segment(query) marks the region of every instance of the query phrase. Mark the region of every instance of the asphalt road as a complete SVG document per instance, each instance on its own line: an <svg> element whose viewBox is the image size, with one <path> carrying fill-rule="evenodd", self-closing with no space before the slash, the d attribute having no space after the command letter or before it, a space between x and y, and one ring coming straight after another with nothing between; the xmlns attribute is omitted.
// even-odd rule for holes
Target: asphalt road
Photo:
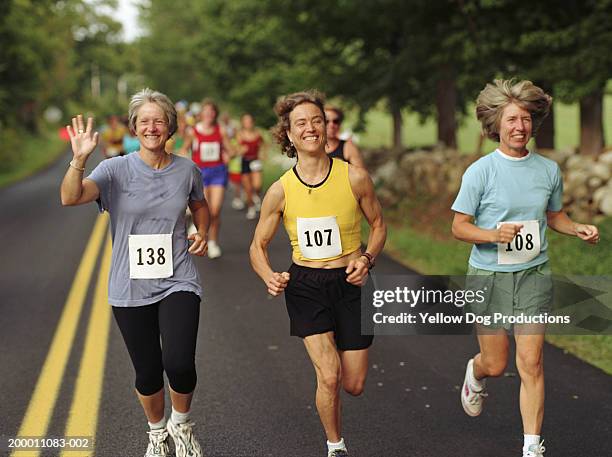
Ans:
<svg viewBox="0 0 612 457"><path fill-rule="evenodd" d="M133 371L114 320L105 331L106 313L93 307L104 247L95 255L91 279L85 282L82 312L65 316L75 320L74 337L61 340L56 349L65 353L66 360L56 390L41 390L39 397L51 404L37 409L32 406L33 392L40 381L76 274L98 216L95 204L74 208L61 208L58 187L69 160L67 155L51 168L25 181L0 190L0 235L2 242L0 321L0 419L1 455L8 455L5 442L18 434L27 412L33 428L49 421L40 437L63 437L68 423L72 413L77 423L94 427L96 456L143 456L147 441L147 424L133 391ZM325 442L314 404L315 376L300 339L288 336L288 321L283 298L269 299L263 285L249 267L247 250L256 223L225 205L221 242L224 253L220 260L197 259L205 291L202 308L197 354L198 384L192 412L206 456L309 457L325 455ZM458 393L467 359L477 351L474 336L377 337L371 351L369 376L364 396L357 398L343 397L343 434L352 456L368 457L381 456L521 456L522 433L518 404L519 381L513 362L503 377L489 381L489 394L483 414L476 419L464 415ZM561 457L570 456L609 457L612 453L612 377L547 344L545 354L547 393L543 435L548 456ZM273 265L280 270L288 267L291 255L282 227L270 250ZM409 270L382 255L376 268L378 274L409 274ZM81 372L87 350L102 357L99 371ZM78 389L85 400L73 413L71 408ZM80 416L91 410L95 416L89 422ZM88 335L97 329L101 332L88 343ZM55 358L47 369L59 371ZM59 451L44 451L39 455L59 455ZM99 404L95 392L97 385L100 389Z"/></svg>

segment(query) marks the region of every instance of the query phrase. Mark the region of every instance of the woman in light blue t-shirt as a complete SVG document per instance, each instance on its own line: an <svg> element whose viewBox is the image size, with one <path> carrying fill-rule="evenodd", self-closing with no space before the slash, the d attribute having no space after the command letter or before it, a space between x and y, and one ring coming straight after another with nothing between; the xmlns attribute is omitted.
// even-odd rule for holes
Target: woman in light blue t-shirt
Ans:
<svg viewBox="0 0 612 457"><path fill-rule="evenodd" d="M67 126L74 155L61 186L62 204L71 206L97 201L101 210L109 212L113 245L109 284L109 301L136 372L135 387L150 427L149 441L145 457L162 457L171 455L168 444L169 436L173 437L177 457L202 457L201 447L194 436L190 408L197 379L195 355L202 289L196 266L190 254L201 256L206 255L209 214L199 170L190 159L165 153L166 142L177 129L177 115L173 104L165 95L146 88L133 96L129 106L129 128L137 137L140 145L138 151L128 155L104 160L84 179L85 164L98 142L98 133L93 131L93 119L89 118L86 124L80 114ZM164 371L168 377L172 412L170 419L166 421L164 403ZM197 231L187 237L184 212L188 206L191 211Z"/></svg>
<svg viewBox="0 0 612 457"><path fill-rule="evenodd" d="M462 405L468 415L477 416L481 413L485 390L485 378L503 375L508 360L509 342L506 322L518 317L533 319L530 324L515 325L516 363L521 380L520 407L524 431L523 457L541 457L545 449L540 439L544 407L543 343L545 325L538 322L550 303L552 286L548 265L546 228L577 237L593 245L600 240L596 226L574 223L562 209L562 179L560 169L555 162L527 149L527 145L550 110L552 98L529 81L498 80L486 86L477 99L476 113L485 135L499 142L497 150L479 159L465 171L459 193L451 208L455 213L451 231L457 239L473 244L467 272L488 294L479 311L484 325L477 325L480 352L468 361L461 396ZM501 317L501 323L495 326L495 316Z"/></svg>

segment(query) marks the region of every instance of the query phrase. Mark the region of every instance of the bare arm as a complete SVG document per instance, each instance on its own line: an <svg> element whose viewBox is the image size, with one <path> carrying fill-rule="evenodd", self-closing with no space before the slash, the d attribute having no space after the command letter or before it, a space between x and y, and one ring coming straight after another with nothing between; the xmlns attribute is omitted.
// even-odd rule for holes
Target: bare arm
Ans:
<svg viewBox="0 0 612 457"><path fill-rule="evenodd" d="M189 235L188 239L193 240L193 242L188 251L194 255L203 256L206 254L207 248L207 237L210 220L209 208L205 199L198 201L190 201L189 206L197 232Z"/></svg>
<svg viewBox="0 0 612 457"><path fill-rule="evenodd" d="M178 155L189 158L191 159L191 155L189 153L189 148L191 147L194 137L193 133L190 127L185 132L185 136L183 144L179 150Z"/></svg>
<svg viewBox="0 0 612 457"><path fill-rule="evenodd" d="M250 256L251 264L254 270L266 284L269 293L274 296L279 295L287 286L289 279L289 272L284 272L280 273L273 270L270 264L267 249L270 242L274 236L281 220L285 201L283 188L280 181L276 181L269 189L263 199L259 221L255 230L254 237L250 247Z"/></svg>
<svg viewBox="0 0 612 457"><path fill-rule="evenodd" d="M520 224L502 224L499 229L483 229L476 226L473 222L473 216L455 211L452 227L452 232L454 237L459 240L474 244L495 243L508 243L512 241L517 233L524 227Z"/></svg>
<svg viewBox="0 0 612 457"><path fill-rule="evenodd" d="M547 211L547 223L550 228L560 233L578 237L588 243L595 244L599 242L599 234L597 226L578 223L572 221L564 211Z"/></svg>
<svg viewBox="0 0 612 457"><path fill-rule="evenodd" d="M375 194L373 184L369 175L365 169L349 165L349 178L352 190L357 200L361 210L369 225L370 229L366 251L374 259L379 255L383 248L386 240L387 232L386 225L383 218L382 208ZM356 285L363 285L368 271L369 263L365 257L361 257L358 259L352 260L347 267L348 276L347 281Z"/></svg>
<svg viewBox="0 0 612 457"><path fill-rule="evenodd" d="M99 191L98 187L94 181L87 179L83 179L83 175L86 162L98 144L99 134L93 131L93 118L88 118L86 127L84 126L83 117L79 114L77 117L72 119L72 126L66 127L70 138L73 155L73 159L61 183L60 193L62 205L67 206L79 205L91 202L95 200L99 197Z"/></svg>
<svg viewBox="0 0 612 457"><path fill-rule="evenodd" d="M365 164L362 156L359 150L355 144L350 141L346 141L344 148L344 157L351 165L365 169Z"/></svg>

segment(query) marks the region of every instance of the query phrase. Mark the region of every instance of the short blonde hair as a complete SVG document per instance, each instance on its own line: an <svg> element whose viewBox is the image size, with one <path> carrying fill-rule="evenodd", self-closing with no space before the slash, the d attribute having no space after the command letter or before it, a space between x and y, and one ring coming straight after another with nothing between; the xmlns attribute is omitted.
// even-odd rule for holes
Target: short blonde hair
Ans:
<svg viewBox="0 0 612 457"><path fill-rule="evenodd" d="M528 111L531 115L532 121L532 136L535 136L544 119L549 113L552 102L552 97L544 92L540 87L534 85L531 81L525 80L517 82L513 79L506 80L498 79L491 84L487 84L480 93L476 101L476 115L482 126L482 133L492 140L499 141L499 128L503 112L506 106L513 103Z"/></svg>
<svg viewBox="0 0 612 457"><path fill-rule="evenodd" d="M149 88L145 88L133 95L130 100L128 112L128 124L129 128L132 133L136 133L136 124L138 111L145 103L155 103L161 108L167 118L170 137L176 132L178 125L177 116L177 112L173 103L165 94L153 90Z"/></svg>

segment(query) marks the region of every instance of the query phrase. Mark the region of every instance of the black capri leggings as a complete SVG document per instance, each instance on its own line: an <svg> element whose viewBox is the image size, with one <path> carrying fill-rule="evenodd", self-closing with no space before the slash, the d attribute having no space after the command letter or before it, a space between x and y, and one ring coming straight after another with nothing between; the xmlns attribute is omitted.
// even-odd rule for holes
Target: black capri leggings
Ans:
<svg viewBox="0 0 612 457"><path fill-rule="evenodd" d="M182 394L192 393L195 388L197 380L195 365L195 352L199 319L200 298L192 292L175 292L158 302L150 305L135 307L112 307L114 316L123 337L136 373L135 387L141 395L151 395L162 389L164 384L163 374L165 370L171 389Z"/></svg>

